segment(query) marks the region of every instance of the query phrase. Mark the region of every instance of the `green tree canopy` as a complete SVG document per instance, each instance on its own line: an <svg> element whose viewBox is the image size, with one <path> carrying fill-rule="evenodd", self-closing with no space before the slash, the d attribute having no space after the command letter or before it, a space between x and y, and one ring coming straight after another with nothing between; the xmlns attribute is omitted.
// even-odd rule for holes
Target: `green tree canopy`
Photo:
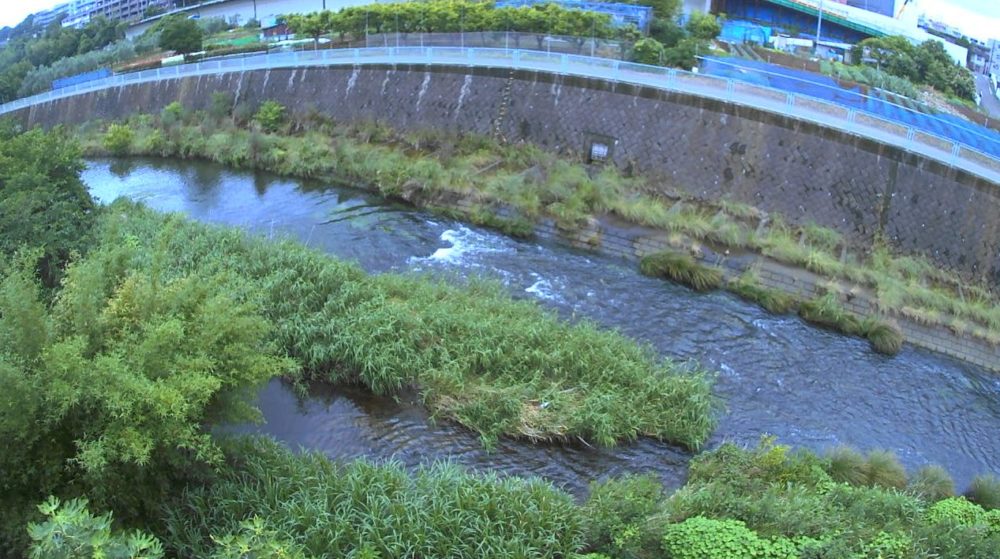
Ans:
<svg viewBox="0 0 1000 559"><path fill-rule="evenodd" d="M72 253L85 250L89 233L94 221L95 204L78 176L83 167L78 147L66 139L61 131L47 132L37 129L21 134L10 122L0 124L0 255L10 255L26 245L42 247L42 253L38 263L43 283L50 288L58 283L62 269Z"/></svg>
<svg viewBox="0 0 1000 559"><path fill-rule="evenodd" d="M204 33L196 21L180 16L172 16L164 20L159 42L161 48L174 51L180 54L186 54L202 50L202 45Z"/></svg>

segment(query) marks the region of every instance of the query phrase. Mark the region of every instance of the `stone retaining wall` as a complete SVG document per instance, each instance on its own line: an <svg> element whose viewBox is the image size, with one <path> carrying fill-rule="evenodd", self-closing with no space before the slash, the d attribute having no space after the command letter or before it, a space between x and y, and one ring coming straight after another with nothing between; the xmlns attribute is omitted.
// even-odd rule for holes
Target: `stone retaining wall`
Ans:
<svg viewBox="0 0 1000 559"><path fill-rule="evenodd" d="M772 113L690 95L595 79L495 68L417 65L369 65L365 66L263 70L173 79L120 87L52 101L25 109L16 114L24 124L50 126L99 119L118 119L137 112L155 113L174 100L194 109L208 109L213 92L232 92L238 104L255 105L273 98L300 115L315 111L342 122L377 120L400 130L438 129L500 136L509 141L528 141L559 153L586 154L594 141L608 144L615 165L648 174L663 192L683 192L701 199L727 198L782 215L795 224L815 223L839 230L856 250L864 251L880 236L905 253L925 255L942 266L972 278L1000 284L1000 187L971 174L885 144ZM942 330L900 322L909 341L995 369L1000 361L996 348L983 347ZM616 230L597 231L582 242L628 258L652 250L663 243ZM781 288L784 275L777 272L768 281ZM769 277L771 264L760 261L763 276Z"/></svg>

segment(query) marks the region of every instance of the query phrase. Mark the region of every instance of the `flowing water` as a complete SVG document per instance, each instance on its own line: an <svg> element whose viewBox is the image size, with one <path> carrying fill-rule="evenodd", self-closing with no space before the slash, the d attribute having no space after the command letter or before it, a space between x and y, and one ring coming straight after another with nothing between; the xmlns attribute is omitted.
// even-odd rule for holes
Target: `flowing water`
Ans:
<svg viewBox="0 0 1000 559"><path fill-rule="evenodd" d="M1000 470L1000 377L964 363L907 346L896 358L874 354L864 341L816 329L791 316L775 316L724 293L698 294L679 286L641 276L633 264L544 243L517 240L401 206L356 190L231 170L212 164L155 160L99 161L91 161L83 177L96 197L107 202L124 195L165 211L180 211L197 220L239 226L267 236L293 236L313 247L356 262L371 272L416 270L455 277L485 276L499 279L515 297L531 298L571 319L587 318L649 344L667 358L695 360L718 373L715 391L725 402L725 410L711 445L727 439L752 445L764 432L776 435L781 442L820 450L838 444L895 450L909 470L931 462L945 466L963 488L975 474ZM504 440L488 453L474 434L449 423L432 423L411 394L382 399L352 388L317 386L302 400L276 380L259 394L267 423L252 430L268 433L290 445L321 451L335 458L394 458L411 465L446 458L477 468L519 475L539 475L579 494L590 480L631 471L655 471L671 487L682 483L689 454L658 441L642 440L610 450L576 446L537 446Z"/></svg>

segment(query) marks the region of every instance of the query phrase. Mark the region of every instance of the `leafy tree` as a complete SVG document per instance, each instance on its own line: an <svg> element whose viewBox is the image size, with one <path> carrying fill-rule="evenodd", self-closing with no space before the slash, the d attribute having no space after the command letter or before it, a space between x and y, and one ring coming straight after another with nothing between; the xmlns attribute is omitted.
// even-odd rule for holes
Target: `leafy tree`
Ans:
<svg viewBox="0 0 1000 559"><path fill-rule="evenodd" d="M57 285L64 266L73 252L84 252L94 219L95 205L90 195L78 176L83 167L77 146L66 139L61 131L47 132L37 129L21 134L12 125L0 126L0 257L12 254L25 246L44 247L38 262L39 270L43 283L50 288Z"/></svg>
<svg viewBox="0 0 1000 559"><path fill-rule="evenodd" d="M721 32L721 25L715 15L698 12L693 12L685 26L686 29L692 37L706 41L709 41L717 37Z"/></svg>
<svg viewBox="0 0 1000 559"><path fill-rule="evenodd" d="M161 48L174 51L180 54L186 54L202 50L202 45L204 33L196 21L180 16L164 17L159 43Z"/></svg>
<svg viewBox="0 0 1000 559"><path fill-rule="evenodd" d="M637 41L633 49L632 60L644 64L659 65L663 63L664 51L663 45L653 38L645 38Z"/></svg>
<svg viewBox="0 0 1000 559"><path fill-rule="evenodd" d="M333 24L332 13L328 11L322 11L301 15L298 14L287 16L286 22L290 30L297 35L302 34L313 38L315 47L318 47L319 38L323 35L327 34L333 31Z"/></svg>
<svg viewBox="0 0 1000 559"><path fill-rule="evenodd" d="M670 20L676 17L680 11L682 0L639 0L635 3L653 8L654 15L657 19L666 20Z"/></svg>

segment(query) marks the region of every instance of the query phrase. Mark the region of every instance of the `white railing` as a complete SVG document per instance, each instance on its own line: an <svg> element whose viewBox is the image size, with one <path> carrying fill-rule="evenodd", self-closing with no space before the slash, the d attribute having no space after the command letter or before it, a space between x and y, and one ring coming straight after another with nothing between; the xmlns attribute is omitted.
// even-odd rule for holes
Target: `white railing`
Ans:
<svg viewBox="0 0 1000 559"><path fill-rule="evenodd" d="M87 92L164 79L252 70L297 67L343 65L413 63L513 68L603 79L647 86L711 98L790 116L904 148L1000 184L1000 159L961 142L865 111L819 99L746 82L668 68L625 62L611 59L541 51L494 48L430 47L379 47L371 48L308 50L212 60L118 75L24 98L0 105L0 114Z"/></svg>

